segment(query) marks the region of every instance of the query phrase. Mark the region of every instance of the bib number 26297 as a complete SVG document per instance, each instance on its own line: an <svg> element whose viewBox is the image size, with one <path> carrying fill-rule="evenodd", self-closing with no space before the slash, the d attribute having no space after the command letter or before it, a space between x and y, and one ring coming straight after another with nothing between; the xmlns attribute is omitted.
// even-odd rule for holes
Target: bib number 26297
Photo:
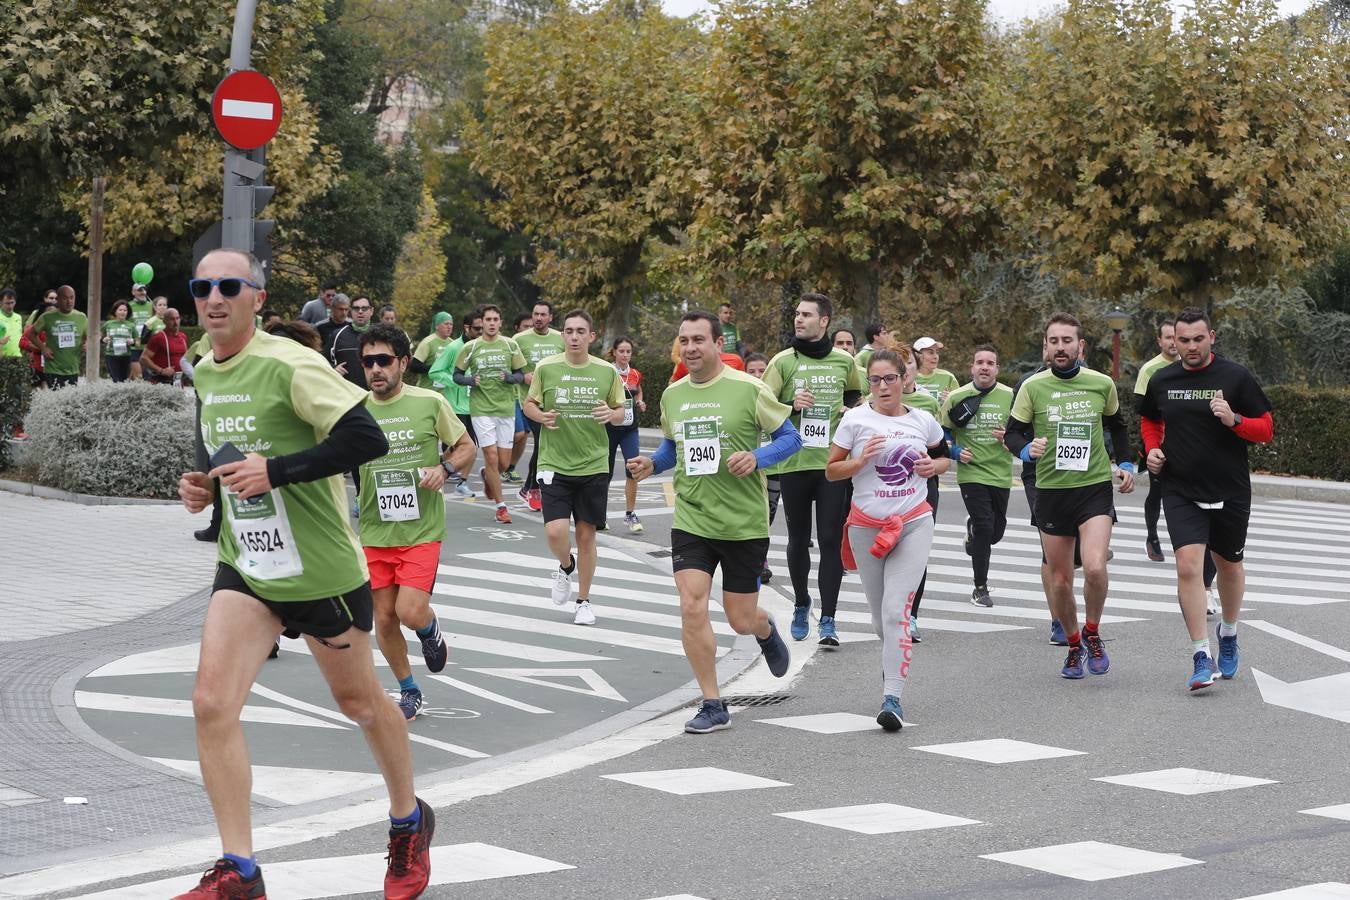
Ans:
<svg viewBox="0 0 1350 900"><path fill-rule="evenodd" d="M1055 451L1055 469L1061 471L1074 471L1083 472L1088 471L1091 451L1092 423L1061 422L1057 424Z"/></svg>
<svg viewBox="0 0 1350 900"><path fill-rule="evenodd" d="M694 420L683 423L684 441L684 460L685 474L689 476L699 476L716 474L720 465L721 454L719 429L716 420Z"/></svg>

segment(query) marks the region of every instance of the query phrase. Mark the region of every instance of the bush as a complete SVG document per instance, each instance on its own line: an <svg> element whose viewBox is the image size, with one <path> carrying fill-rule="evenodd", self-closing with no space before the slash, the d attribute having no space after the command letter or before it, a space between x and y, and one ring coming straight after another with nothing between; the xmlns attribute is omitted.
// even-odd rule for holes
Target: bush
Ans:
<svg viewBox="0 0 1350 900"><path fill-rule="evenodd" d="M654 351L645 347L639 354L635 354L631 364L642 373L643 399L647 407L646 413L639 413L637 421L641 427L660 428L660 400L674 367L669 355L669 343Z"/></svg>
<svg viewBox="0 0 1350 900"><path fill-rule="evenodd" d="M8 439L22 423L28 408L31 391L31 380L32 372L25 357L0 357L0 471L9 466L9 446Z"/></svg>
<svg viewBox="0 0 1350 900"><path fill-rule="evenodd" d="M26 457L36 462L38 483L82 494L128 497L176 498L179 475L194 468L193 434L197 424L193 396L189 391L140 382L113 383L103 380L54 391L36 392L24 424L31 442Z"/></svg>

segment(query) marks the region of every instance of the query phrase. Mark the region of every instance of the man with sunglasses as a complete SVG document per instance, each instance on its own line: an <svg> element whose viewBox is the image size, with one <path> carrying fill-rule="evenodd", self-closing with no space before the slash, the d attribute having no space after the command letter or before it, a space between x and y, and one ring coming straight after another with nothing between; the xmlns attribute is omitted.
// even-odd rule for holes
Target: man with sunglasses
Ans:
<svg viewBox="0 0 1350 900"><path fill-rule="evenodd" d="M330 279L322 284L318 296L306 302L302 308L298 319L316 327L320 324L330 318L330 308L337 295L338 283Z"/></svg>
<svg viewBox="0 0 1350 900"><path fill-rule="evenodd" d="M488 305L482 308L483 334L464 345L454 363L454 382L471 389L469 399L471 420L485 463L482 473L486 496L496 504L496 522L510 525L511 518L503 498L501 476L509 464L515 435L515 408L517 393L515 386L524 382L525 359L514 339L501 334L502 316L499 307Z"/></svg>
<svg viewBox="0 0 1350 900"><path fill-rule="evenodd" d="M472 462L476 450L447 401L438 392L403 383L409 361L409 340L398 326L378 324L360 336L361 362L373 393L366 405L387 437L389 453L360 467L360 536L371 575L377 642L400 687L399 706L407 720L413 720L423 707L423 696L409 665L407 643L399 626L416 632L428 670L434 673L444 669L449 652L429 600L436 578L441 546L446 530L444 501L440 491L448 475Z"/></svg>
<svg viewBox="0 0 1350 900"><path fill-rule="evenodd" d="M200 765L223 845L223 854L194 890L180 896L189 900L265 896L262 875L253 856L250 814L251 771L240 714L254 682L283 629L302 634L342 713L361 726L390 794L391 825L384 895L399 898L418 897L429 882L433 811L414 796L411 754L404 717L381 689L375 673L369 639L373 603L364 555L347 519L342 474L389 452L388 441L366 406L367 394L339 377L319 355L289 339L257 331L254 318L267 296L262 265L248 252L224 249L203 256L189 285L200 321L211 338L212 352L196 367L196 389L201 399L203 440L212 460L210 471L183 473L178 492L188 512L198 513L213 501L213 479L220 478L225 517L218 544L218 564L204 624L193 701Z"/></svg>

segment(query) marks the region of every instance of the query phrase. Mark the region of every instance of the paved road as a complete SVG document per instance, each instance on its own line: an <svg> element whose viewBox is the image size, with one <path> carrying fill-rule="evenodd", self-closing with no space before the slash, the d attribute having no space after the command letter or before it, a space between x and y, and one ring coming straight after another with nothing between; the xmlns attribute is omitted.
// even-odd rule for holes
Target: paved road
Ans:
<svg viewBox="0 0 1350 900"><path fill-rule="evenodd" d="M994 557L994 610L971 607L958 494L944 493L915 668L904 704L914 727L886 736L874 728L876 644L868 635L857 582L847 581L840 608L845 647L805 659L810 644L794 645L794 657L807 663L786 698L774 681L754 672L731 690L782 701L736 711L734 729L702 739L679 734L687 709L628 732L472 777L423 780L421 790L441 811L433 897L696 897L1077 896L1087 887L1106 897L1214 896L1244 898L1326 882L1350 883L1350 740L1350 526L1350 507L1288 501L1257 501L1249 543L1249 596L1242 629L1243 669L1237 679L1195 696L1184 690L1190 653L1175 605L1172 569L1143 557L1139 494L1121 500L1105 635L1114 662L1110 675L1072 684L1056 677L1063 651L1046 646L1034 537L1016 493L1010 534ZM268 879L275 897L353 896L379 883L382 805L378 800L310 816L260 836ZM197 843L0 882L0 893L74 895L100 888L110 897L166 896L215 852L209 834ZM480 617L465 633L619 659L538 663L506 660L510 667L592 668L630 701L638 696L626 678L607 678L631 659L660 660L677 680L688 676L678 656L558 642L558 638L489 624ZM559 721L577 708L539 716L463 694L446 707L481 707L479 718L429 721L439 739L491 752L495 723ZM603 698L476 672L474 683L522 702L600 705ZM678 635L615 615L660 607L617 597L601 621L634 633ZM356 735L312 726L283 726L359 761ZM646 497L647 542L661 542L663 489ZM491 557L498 578L540 577L511 557ZM451 504L455 523L489 519L489 506ZM472 609L517 615L522 603L487 596ZM751 778L746 784L715 772L655 774L704 766ZM1283 897L1350 896L1346 886ZM263 696L260 707L305 712ZM547 624L552 612L545 599L533 618ZM637 574L644 566L603 560ZM472 668L502 668L501 657Z"/></svg>

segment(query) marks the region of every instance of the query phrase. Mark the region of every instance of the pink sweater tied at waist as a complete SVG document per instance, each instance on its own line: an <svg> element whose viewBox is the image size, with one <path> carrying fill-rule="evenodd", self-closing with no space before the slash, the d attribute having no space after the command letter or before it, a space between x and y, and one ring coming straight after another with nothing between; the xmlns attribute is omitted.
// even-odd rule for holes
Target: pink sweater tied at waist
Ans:
<svg viewBox="0 0 1350 900"><path fill-rule="evenodd" d="M857 567L849 536L848 526L880 529L869 551L876 559L882 559L891 552L901 538L904 525L922 516L931 514L932 510L929 502L925 501L902 515L894 515L881 519L875 518L862 511L858 506L852 505L846 521L841 548L841 560L846 571L856 571Z"/></svg>

